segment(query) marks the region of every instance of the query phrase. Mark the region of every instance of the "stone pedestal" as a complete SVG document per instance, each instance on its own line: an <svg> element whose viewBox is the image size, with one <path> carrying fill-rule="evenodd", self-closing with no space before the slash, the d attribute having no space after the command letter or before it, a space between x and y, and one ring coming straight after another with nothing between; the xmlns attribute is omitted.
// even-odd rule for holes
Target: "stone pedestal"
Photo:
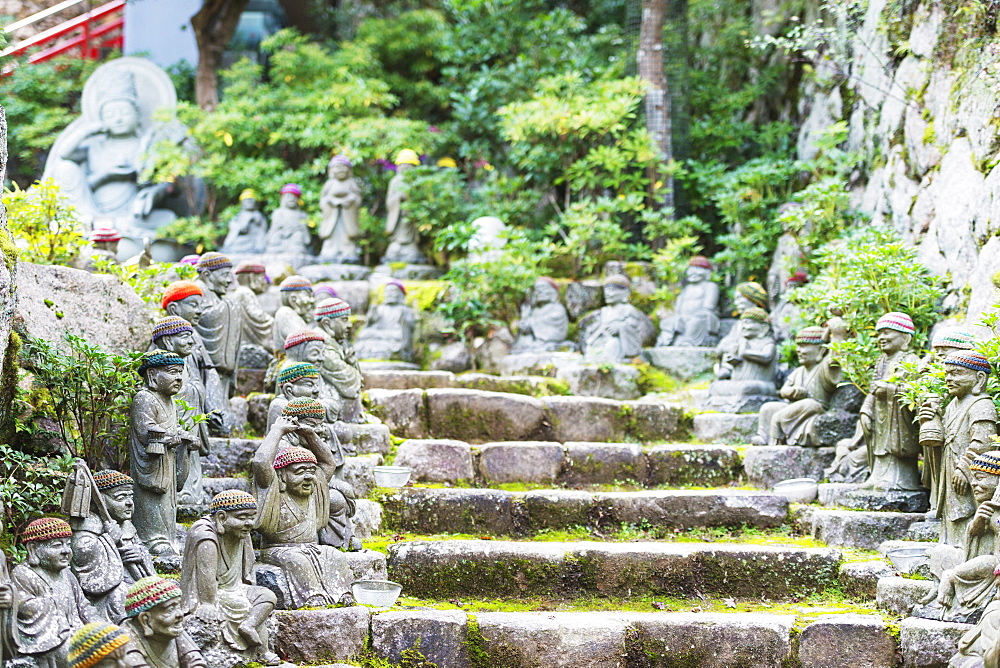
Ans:
<svg viewBox="0 0 1000 668"><path fill-rule="evenodd" d="M327 281L363 281L368 279L372 273L371 269L362 265L348 264L322 263L320 264L311 264L303 266L298 269L298 274L316 283Z"/></svg>
<svg viewBox="0 0 1000 668"><path fill-rule="evenodd" d="M354 580L373 579L383 580L388 579L386 567L386 558L384 554L371 550L363 550L359 552L348 552L343 554L347 559L347 565ZM281 610L290 609L291 596L287 580L282 570L276 566L258 562L254 569L256 584L271 590L277 597L276 609Z"/></svg>
<svg viewBox="0 0 1000 668"><path fill-rule="evenodd" d="M508 355L501 360L499 365L502 375L519 375L524 374L557 377L561 369L582 365L582 354L569 352L541 352L539 353L523 353Z"/></svg>
<svg viewBox="0 0 1000 668"><path fill-rule="evenodd" d="M772 382L756 381L716 380L710 385L708 395L704 403L704 409L736 414L753 413L758 413L763 404L780 399Z"/></svg>
<svg viewBox="0 0 1000 668"><path fill-rule="evenodd" d="M643 349L643 358L652 365L683 381L689 381L697 377L709 374L712 370L715 359L715 349L711 347L656 347Z"/></svg>
<svg viewBox="0 0 1000 668"><path fill-rule="evenodd" d="M392 263L390 264L383 264L376 267L373 273L391 277L403 280L435 280L441 277L445 271L442 268L431 265L418 264Z"/></svg>
<svg viewBox="0 0 1000 668"><path fill-rule="evenodd" d="M863 490L859 484L837 483L828 483L819 485L819 500L823 505L844 507L858 510L879 511L891 511L913 513L919 513L926 512L929 508L929 494L928 490L908 491L885 491Z"/></svg>

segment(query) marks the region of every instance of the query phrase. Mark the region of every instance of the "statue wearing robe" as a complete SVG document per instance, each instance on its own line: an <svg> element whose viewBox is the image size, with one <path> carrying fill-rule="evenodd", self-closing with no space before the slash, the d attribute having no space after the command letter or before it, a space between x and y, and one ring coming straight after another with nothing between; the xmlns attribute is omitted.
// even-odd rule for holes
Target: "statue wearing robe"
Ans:
<svg viewBox="0 0 1000 668"><path fill-rule="evenodd" d="M884 390L878 397L874 390L867 396L859 414L867 417L871 426L864 433L865 441L872 471L865 487L881 490L915 490L920 488L919 476L915 462L921 451L912 412L906 405L900 393L900 385L885 381L896 373L903 361L917 364L918 358L911 353L900 351L889 355L883 354L876 363L873 384L882 381ZM861 425L864 430L866 422L862 417Z"/></svg>
<svg viewBox="0 0 1000 668"><path fill-rule="evenodd" d="M125 599L128 588L135 580L122 559L118 543L114 535L106 530L98 515L91 515L73 530L73 554L72 569L88 599L94 606L102 618L114 624L120 624L125 618ZM144 576L155 574L155 569L150 556L131 521L127 520L120 525L120 544L137 546L145 555L140 567Z"/></svg>
<svg viewBox="0 0 1000 668"><path fill-rule="evenodd" d="M12 570L12 581L17 593L18 606L15 624L14 637L19 653L30 656L39 668L65 668L68 641L73 632L85 624L94 621L100 621L100 617L87 600L77 578L65 567L54 580L50 575L42 573L24 562Z"/></svg>

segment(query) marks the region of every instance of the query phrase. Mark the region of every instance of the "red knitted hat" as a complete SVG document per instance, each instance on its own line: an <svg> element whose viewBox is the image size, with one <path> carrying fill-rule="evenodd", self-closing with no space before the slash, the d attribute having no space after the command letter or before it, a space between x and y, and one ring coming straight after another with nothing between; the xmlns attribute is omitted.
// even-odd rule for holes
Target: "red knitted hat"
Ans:
<svg viewBox="0 0 1000 668"><path fill-rule="evenodd" d="M46 541L58 538L68 538L72 537L72 531L70 525L63 519L51 517L45 517L33 521L21 532L21 541L24 543L35 541Z"/></svg>
<svg viewBox="0 0 1000 668"><path fill-rule="evenodd" d="M280 451L275 458L273 465L275 471L295 463L306 462L317 464L317 460L314 454L307 449L295 446Z"/></svg>
<svg viewBox="0 0 1000 668"><path fill-rule="evenodd" d="M203 295L202 289L193 281L182 280L174 282L168 285L164 292L160 307L164 309L172 302L181 300L193 295Z"/></svg>
<svg viewBox="0 0 1000 668"><path fill-rule="evenodd" d="M310 330L302 330L291 333L286 338L283 347L286 350L298 345L304 344L311 341L318 341L325 342L326 338L323 334Z"/></svg>

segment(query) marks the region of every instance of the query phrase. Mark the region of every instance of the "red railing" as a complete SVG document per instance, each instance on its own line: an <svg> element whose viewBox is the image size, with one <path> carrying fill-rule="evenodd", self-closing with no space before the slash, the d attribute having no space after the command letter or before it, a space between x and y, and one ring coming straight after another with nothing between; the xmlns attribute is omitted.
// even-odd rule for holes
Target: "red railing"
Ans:
<svg viewBox="0 0 1000 668"><path fill-rule="evenodd" d="M27 62L36 63L45 61L57 56L77 51L80 58L95 60L101 57L103 50L122 46L123 40L124 12L125 0L112 0L112 1L15 44L0 52L0 58L8 56L20 56L33 49L42 49L28 55Z"/></svg>

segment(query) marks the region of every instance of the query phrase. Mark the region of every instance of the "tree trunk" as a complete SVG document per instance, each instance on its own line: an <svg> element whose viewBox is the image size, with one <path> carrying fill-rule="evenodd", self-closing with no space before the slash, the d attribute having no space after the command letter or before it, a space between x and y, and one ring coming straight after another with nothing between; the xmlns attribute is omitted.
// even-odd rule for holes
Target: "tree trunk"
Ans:
<svg viewBox="0 0 1000 668"><path fill-rule="evenodd" d="M688 0L671 0L667 12L665 34L665 64L669 86L670 122L670 140L673 159L678 162L682 162L690 157L691 152L690 131L690 76L688 30ZM675 217L682 217L688 214L690 205L682 184L674 181L673 190Z"/></svg>
<svg viewBox="0 0 1000 668"><path fill-rule="evenodd" d="M642 0L642 9L638 49L636 58L638 75L647 85L645 104L646 126L659 150L661 159L665 164L672 159L670 102L668 85L663 60L663 32L667 10L667 0ZM662 189L663 197L658 204L663 207L673 207L673 179L667 174Z"/></svg>
<svg viewBox="0 0 1000 668"><path fill-rule="evenodd" d="M190 20L194 30L199 56L195 81L195 90L197 103L201 108L210 111L218 105L218 71L221 66L223 55L235 32L241 14L249 0L204 0L202 7Z"/></svg>

